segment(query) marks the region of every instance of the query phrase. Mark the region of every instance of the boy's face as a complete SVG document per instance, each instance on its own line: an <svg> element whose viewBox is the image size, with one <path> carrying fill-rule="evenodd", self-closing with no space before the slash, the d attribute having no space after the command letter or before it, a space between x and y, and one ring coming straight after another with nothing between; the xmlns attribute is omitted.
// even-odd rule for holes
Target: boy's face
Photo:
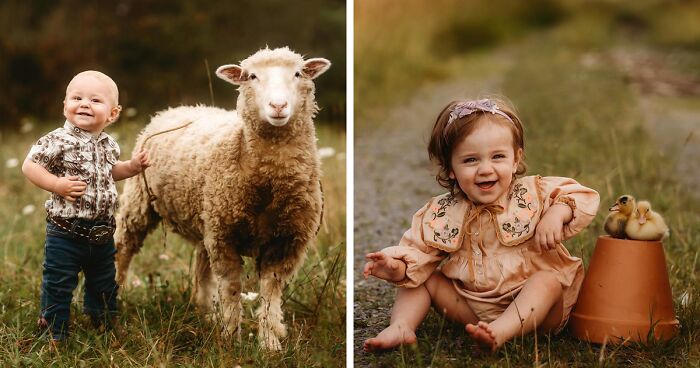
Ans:
<svg viewBox="0 0 700 368"><path fill-rule="evenodd" d="M64 115L69 122L82 129L96 134L101 132L110 123L115 120L119 113L119 109L114 100L114 92L108 84L93 76L77 76L70 83L67 89L64 104Z"/></svg>
<svg viewBox="0 0 700 368"><path fill-rule="evenodd" d="M520 150L516 153L513 148L513 138L510 129L499 124L483 123L478 126L456 146L452 154L452 169L451 178L457 180L459 186L469 199L477 203L485 204L494 202L507 191L517 170L519 158L521 154Z"/></svg>

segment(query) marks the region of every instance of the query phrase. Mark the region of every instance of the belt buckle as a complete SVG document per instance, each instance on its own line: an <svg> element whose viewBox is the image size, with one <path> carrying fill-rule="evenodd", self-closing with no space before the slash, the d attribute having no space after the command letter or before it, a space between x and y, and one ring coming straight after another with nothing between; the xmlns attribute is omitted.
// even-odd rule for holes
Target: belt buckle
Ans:
<svg viewBox="0 0 700 368"><path fill-rule="evenodd" d="M106 225L98 225L92 227L88 235L90 242L96 244L103 244L107 242L112 236L114 232L114 228Z"/></svg>

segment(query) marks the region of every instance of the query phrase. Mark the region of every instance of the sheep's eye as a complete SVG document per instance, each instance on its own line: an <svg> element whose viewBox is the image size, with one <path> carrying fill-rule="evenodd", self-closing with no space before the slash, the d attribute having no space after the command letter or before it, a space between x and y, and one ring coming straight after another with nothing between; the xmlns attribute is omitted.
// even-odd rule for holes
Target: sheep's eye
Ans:
<svg viewBox="0 0 700 368"><path fill-rule="evenodd" d="M301 77L301 74L298 70L295 74L295 78L296 76L297 78Z"/></svg>
<svg viewBox="0 0 700 368"><path fill-rule="evenodd" d="M254 80L258 78L257 77L254 73L251 73L249 77L250 80Z"/></svg>

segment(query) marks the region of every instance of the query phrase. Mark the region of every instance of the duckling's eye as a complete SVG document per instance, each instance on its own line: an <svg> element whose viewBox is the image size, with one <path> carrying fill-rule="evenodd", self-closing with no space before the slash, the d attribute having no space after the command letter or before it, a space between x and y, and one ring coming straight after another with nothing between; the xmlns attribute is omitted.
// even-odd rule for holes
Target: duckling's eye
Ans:
<svg viewBox="0 0 700 368"><path fill-rule="evenodd" d="M628 199L628 197L624 196L620 198L620 201L622 204L626 204Z"/></svg>
<svg viewBox="0 0 700 368"><path fill-rule="evenodd" d="M297 78L301 77L301 73L298 71L297 71L294 76Z"/></svg>
<svg viewBox="0 0 700 368"><path fill-rule="evenodd" d="M257 78L257 76L253 73L251 73L249 77L250 80L256 80Z"/></svg>

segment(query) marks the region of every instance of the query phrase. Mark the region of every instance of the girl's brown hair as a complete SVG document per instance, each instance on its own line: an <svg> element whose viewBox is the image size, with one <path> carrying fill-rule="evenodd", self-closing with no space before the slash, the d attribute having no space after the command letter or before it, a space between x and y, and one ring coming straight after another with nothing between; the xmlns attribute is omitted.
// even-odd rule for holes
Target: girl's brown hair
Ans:
<svg viewBox="0 0 700 368"><path fill-rule="evenodd" d="M438 183L450 191L454 195L462 193L456 180L449 177L452 172L451 160L453 152L459 142L474 131L477 126L484 123L500 124L509 128L512 133L513 141L513 147L518 165L515 175L520 176L526 172L527 167L524 161L524 129L513 105L503 99L490 97L489 99L497 105L499 110L508 115L512 122L500 115L482 111L477 111L455 120L448 124L450 115L456 105L465 101L461 100L453 101L443 108L438 116L431 133L428 148L429 158L439 166L439 171L436 176ZM521 156L516 156L520 148Z"/></svg>

